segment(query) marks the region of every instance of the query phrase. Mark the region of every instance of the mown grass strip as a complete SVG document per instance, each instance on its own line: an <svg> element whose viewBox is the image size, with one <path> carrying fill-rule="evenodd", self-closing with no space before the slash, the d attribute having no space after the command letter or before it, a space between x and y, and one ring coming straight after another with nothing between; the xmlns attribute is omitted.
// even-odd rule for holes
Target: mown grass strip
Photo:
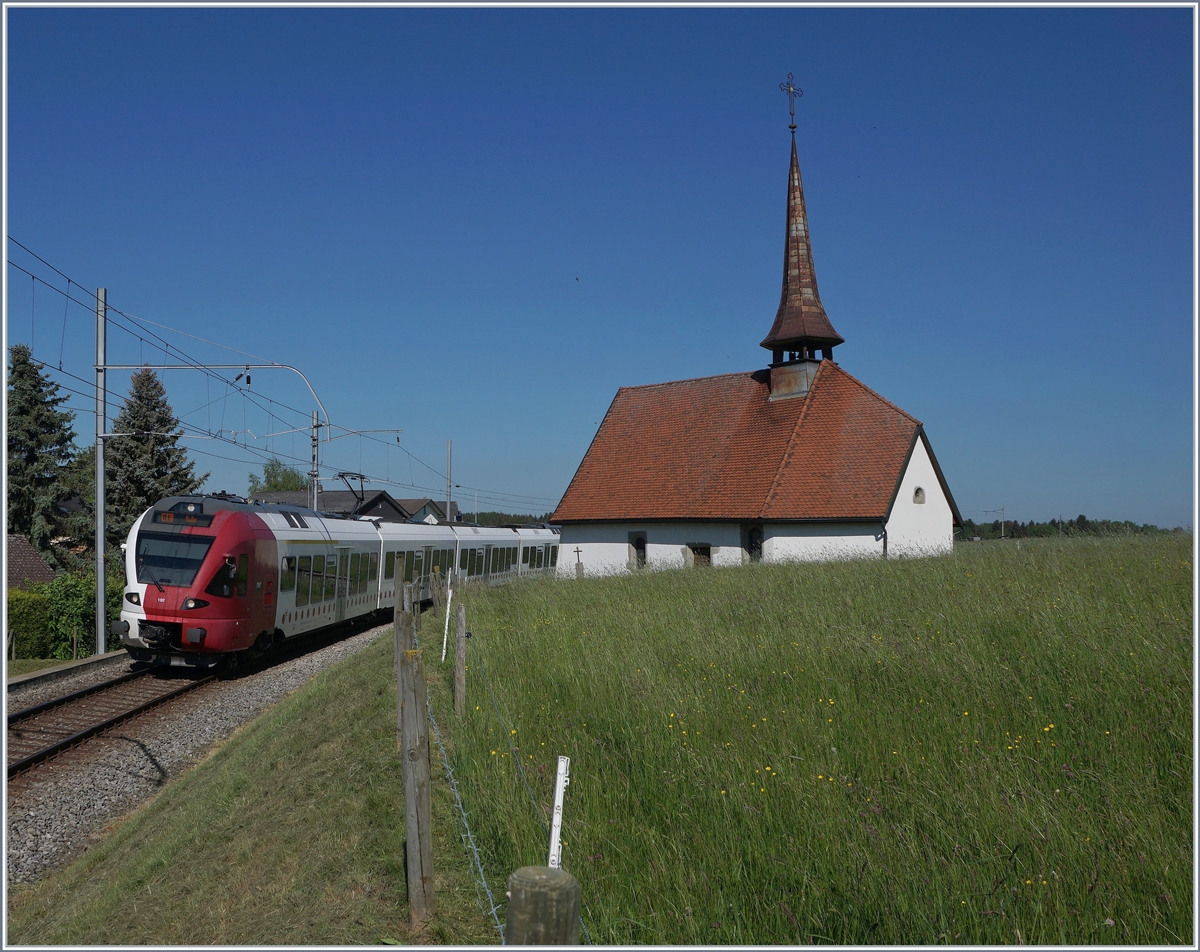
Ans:
<svg viewBox="0 0 1200 952"><path fill-rule="evenodd" d="M455 730L457 772L490 872L546 861L543 830L515 764L520 760L544 812L550 806L556 756L572 757L563 833L563 863L583 884L584 916L596 941L607 943L1192 943L1192 537L1171 536L964 546L952 558L698 570L576 582L538 582L464 592L477 658L468 673L468 717ZM507 724L493 713L479 659Z"/></svg>
<svg viewBox="0 0 1200 952"><path fill-rule="evenodd" d="M9 678L64 664L62 659L8 659L7 664L7 674Z"/></svg>
<svg viewBox="0 0 1200 952"><path fill-rule="evenodd" d="M317 677L239 732L203 763L166 786L159 797L116 825L104 842L43 882L10 893L8 939L13 944L119 945L166 944L279 945L379 944L386 941L478 944L498 941L478 907L467 861L452 818L438 759L434 758L434 821L438 914L430 930L415 936L409 933L406 901L402 780L395 750L395 699L390 638L386 637ZM445 691L435 671L430 691Z"/></svg>

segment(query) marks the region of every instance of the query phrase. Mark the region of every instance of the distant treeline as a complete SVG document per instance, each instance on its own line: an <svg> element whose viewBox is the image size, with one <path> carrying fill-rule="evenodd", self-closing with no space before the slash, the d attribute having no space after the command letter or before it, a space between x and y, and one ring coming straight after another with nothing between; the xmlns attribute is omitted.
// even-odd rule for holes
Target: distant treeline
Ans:
<svg viewBox="0 0 1200 952"><path fill-rule="evenodd" d="M539 515L515 514L491 511L478 512L478 518L475 518L475 513L467 512L462 513L464 520L473 521L482 526L498 526L516 524L521 525L533 523L542 523L549 522L551 513Z"/></svg>
<svg viewBox="0 0 1200 952"><path fill-rule="evenodd" d="M1031 521L1025 523L1015 520L1003 522L1003 534L1005 538L1026 538L1093 535L1098 536L1136 534L1153 534L1183 531L1179 529L1164 529L1152 524L1139 525L1130 521L1091 520L1081 513L1075 519L1061 520L1052 519L1043 523ZM976 523L970 519L965 519L961 530L956 536L961 539L970 539L976 537L983 539L1001 539L1002 525L1000 519L989 523Z"/></svg>

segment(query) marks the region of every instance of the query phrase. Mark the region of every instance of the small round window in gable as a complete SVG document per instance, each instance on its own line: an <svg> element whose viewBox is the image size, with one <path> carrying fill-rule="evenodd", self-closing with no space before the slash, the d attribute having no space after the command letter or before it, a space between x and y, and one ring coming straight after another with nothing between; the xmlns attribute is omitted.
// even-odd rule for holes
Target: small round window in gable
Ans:
<svg viewBox="0 0 1200 952"><path fill-rule="evenodd" d="M915 487L913 495L913 500L914 504L924 504L926 500L925 490L921 487Z"/></svg>

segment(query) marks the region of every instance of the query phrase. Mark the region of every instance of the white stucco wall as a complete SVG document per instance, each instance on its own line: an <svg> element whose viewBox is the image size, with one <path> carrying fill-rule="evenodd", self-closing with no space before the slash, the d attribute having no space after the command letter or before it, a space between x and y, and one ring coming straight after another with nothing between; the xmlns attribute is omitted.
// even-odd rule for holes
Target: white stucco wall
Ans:
<svg viewBox="0 0 1200 952"><path fill-rule="evenodd" d="M763 561L768 562L813 561L828 561L858 558L874 558L883 556L883 547L880 522L872 523L800 523L764 525Z"/></svg>
<svg viewBox="0 0 1200 952"><path fill-rule="evenodd" d="M631 532L644 534L647 540L647 567L651 569L681 568L690 563L690 553L686 551L688 544L711 546L712 565L717 567L743 564L743 552L739 525L735 523L630 523L580 525L565 525L562 529L558 570L561 577L575 577L577 560L583 563L585 575L604 575L627 572L634 555L628 538Z"/></svg>
<svg viewBox="0 0 1200 952"><path fill-rule="evenodd" d="M647 568L652 569L684 568L692 563L688 544L710 545L713 567L739 566L749 560L742 546L741 524L735 523L630 523L568 526L563 526L558 570L561 577L575 577L577 561L581 562L587 576L616 574L628 571L634 556L629 540L630 533L643 533L647 540ZM882 544L879 523L822 523L773 525L763 524L763 560L769 562L830 560L882 556Z"/></svg>
<svg viewBox="0 0 1200 952"><path fill-rule="evenodd" d="M887 524L889 556L922 556L948 554L953 551L953 514L948 500L942 490L929 455L922 440L918 439L905 472ZM914 502L914 493L918 487L924 490L925 503Z"/></svg>

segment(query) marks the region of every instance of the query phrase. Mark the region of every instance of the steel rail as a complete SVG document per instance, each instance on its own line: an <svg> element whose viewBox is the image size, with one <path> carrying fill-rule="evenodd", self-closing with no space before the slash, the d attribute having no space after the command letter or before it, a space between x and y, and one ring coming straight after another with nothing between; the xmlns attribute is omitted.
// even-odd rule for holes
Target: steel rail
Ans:
<svg viewBox="0 0 1200 952"><path fill-rule="evenodd" d="M54 708L74 701L92 694L99 693L126 682L147 676L148 672L143 670L126 674L114 679L102 682L7 715L7 725L9 726Z"/></svg>
<svg viewBox="0 0 1200 952"><path fill-rule="evenodd" d="M140 704L129 710L109 718L8 765L6 778L11 779L16 775L61 752L79 744L92 737L148 710L217 679L215 675L210 675L204 678L184 684L179 688Z"/></svg>

